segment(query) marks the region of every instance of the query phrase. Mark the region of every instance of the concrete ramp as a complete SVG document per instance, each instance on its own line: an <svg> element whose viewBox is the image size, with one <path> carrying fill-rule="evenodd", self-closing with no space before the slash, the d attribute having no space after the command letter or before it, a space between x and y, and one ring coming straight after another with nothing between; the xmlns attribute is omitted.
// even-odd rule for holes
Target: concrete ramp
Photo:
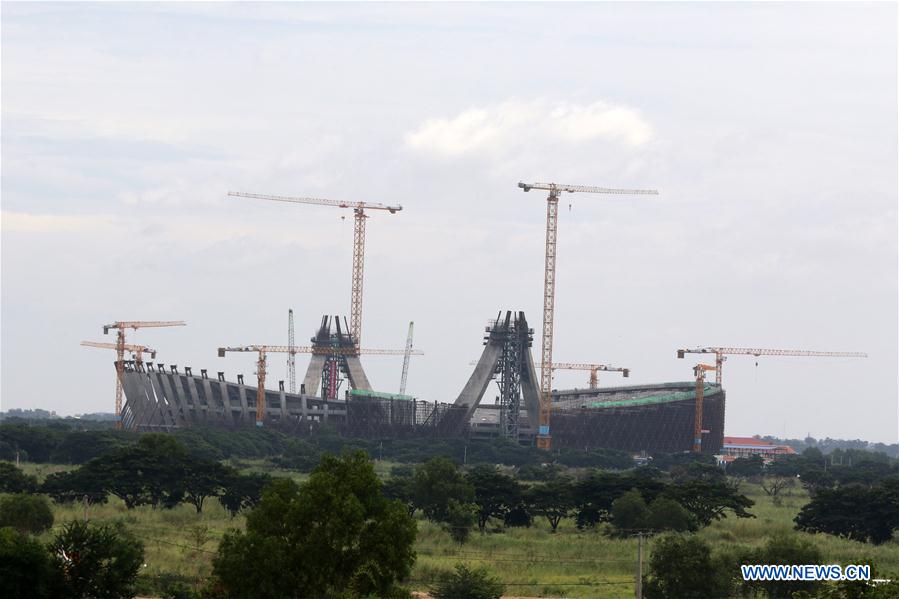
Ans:
<svg viewBox="0 0 899 599"><path fill-rule="evenodd" d="M525 351L525 369L522 374L521 389L527 415L532 430L537 431L539 424L540 398L539 382L530 348Z"/></svg>
<svg viewBox="0 0 899 599"><path fill-rule="evenodd" d="M321 381L322 372L325 361L325 356L321 355L312 355L307 370L303 383L306 395L315 396L318 392Z"/></svg>
<svg viewBox="0 0 899 599"><path fill-rule="evenodd" d="M458 397L454 402L456 406L466 406L468 411L465 420L468 422L476 409L493 377L496 366L502 354L502 346L491 343L487 343L477 364L468 381Z"/></svg>
<svg viewBox="0 0 899 599"><path fill-rule="evenodd" d="M372 391L371 385L363 369L359 356L351 356L345 356L345 358L350 386L354 389L366 391Z"/></svg>

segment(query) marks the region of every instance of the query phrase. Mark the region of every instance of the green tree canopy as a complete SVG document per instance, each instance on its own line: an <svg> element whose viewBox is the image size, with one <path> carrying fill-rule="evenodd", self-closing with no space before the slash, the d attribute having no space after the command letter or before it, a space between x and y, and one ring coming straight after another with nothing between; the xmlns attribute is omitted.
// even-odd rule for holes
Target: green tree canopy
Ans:
<svg viewBox="0 0 899 599"><path fill-rule="evenodd" d="M543 484L538 484L531 487L526 491L526 500L534 514L545 517L551 526L551 531L555 533L560 522L564 518L570 517L575 508L574 485L570 478L560 477Z"/></svg>
<svg viewBox="0 0 899 599"><path fill-rule="evenodd" d="M714 559L709 544L694 536L666 535L657 539L654 544L648 566L648 574L645 579L644 590L647 599L721 599L731 596L732 576L721 561Z"/></svg>
<svg viewBox="0 0 899 599"><path fill-rule="evenodd" d="M821 490L813 496L811 501L802 508L794 521L797 529L809 532L822 532L859 541L869 541L875 544L885 543L892 538L894 529L899 528L899 477L884 480L881 484L870 488L858 485L851 485L829 490Z"/></svg>
<svg viewBox="0 0 899 599"><path fill-rule="evenodd" d="M427 518L436 522L446 522L448 515L449 501L454 500L460 503L471 503L474 499L474 489L461 473L455 463L445 457L436 457L428 460L422 465L416 469L414 476L414 504L421 509Z"/></svg>
<svg viewBox="0 0 899 599"><path fill-rule="evenodd" d="M37 534L52 527L54 520L53 514L48 500L44 496L22 493L0 497L0 527L11 527L22 533L28 533Z"/></svg>
<svg viewBox="0 0 899 599"><path fill-rule="evenodd" d="M380 490L380 483L365 452L356 452L337 457L326 455L307 481L300 486L288 480L276 480L265 490L261 502L247 515L246 532L231 531L225 535L213 562L215 575L231 598L300 597L312 599L341 596L364 597L370 595L387 598L395 594L397 582L407 577L414 561L413 544L417 527L401 502L385 499Z"/></svg>
<svg viewBox="0 0 899 599"><path fill-rule="evenodd" d="M483 533L489 518L503 519L506 514L518 504L521 498L521 487L515 479L498 471L496 467L487 465L479 465L472 468L464 477L474 490L474 502L477 507L478 529Z"/></svg>
<svg viewBox="0 0 899 599"><path fill-rule="evenodd" d="M254 508L261 499L264 488L272 482L272 477L266 473L258 473L242 474L233 472L225 479L223 492L218 498L223 507L228 510L232 517L237 515L240 511Z"/></svg>
<svg viewBox="0 0 899 599"><path fill-rule="evenodd" d="M500 599L505 587L495 579L489 576L484 568L470 569L462 564L458 564L452 572L443 572L438 575L438 581L430 590L430 594L437 599Z"/></svg>
<svg viewBox="0 0 899 599"><path fill-rule="evenodd" d="M31 475L27 475L18 467L8 462L0 462L0 493L31 493L37 486L37 478Z"/></svg>
<svg viewBox="0 0 899 599"><path fill-rule="evenodd" d="M611 521L616 530L621 534L627 534L639 530L645 529L648 513L648 509L644 499L638 490L632 489L613 501L611 509Z"/></svg>
<svg viewBox="0 0 899 599"><path fill-rule="evenodd" d="M0 596L9 599L38 599L49 598L51 585L54 574L49 555L43 545L33 538L8 528L0 528Z"/></svg>
<svg viewBox="0 0 899 599"><path fill-rule="evenodd" d="M62 599L107 599L130 598L134 596L134 586L143 558L143 544L120 526L102 525L98 526L74 521L65 525L48 547L59 575L57 588L53 596Z"/></svg>

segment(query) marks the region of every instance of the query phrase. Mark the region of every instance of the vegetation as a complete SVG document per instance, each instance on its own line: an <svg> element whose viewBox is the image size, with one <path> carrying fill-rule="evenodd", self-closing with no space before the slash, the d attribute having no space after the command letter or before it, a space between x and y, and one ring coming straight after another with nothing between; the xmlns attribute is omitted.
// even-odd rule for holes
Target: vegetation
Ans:
<svg viewBox="0 0 899 599"><path fill-rule="evenodd" d="M431 588L430 593L436 599L500 599L505 587L495 579L489 576L486 570L482 568L476 569L470 569L464 565L460 564L451 572L444 572L439 575L437 584Z"/></svg>
<svg viewBox="0 0 899 599"><path fill-rule="evenodd" d="M413 545L416 532L415 524L404 506L396 501L385 499L380 492L380 482L364 453L356 452L337 457L327 455L303 485L284 480L274 482L264 493L261 501L247 516L246 531L233 531L225 534L214 562L214 575L227 597L365 597L371 595L386 598L403 594L396 583L408 577L414 561Z"/></svg>
<svg viewBox="0 0 899 599"><path fill-rule="evenodd" d="M36 534L47 530L53 525L54 517L49 503L44 496L21 493L0 498L0 527L8 527L16 529L21 533L27 533Z"/></svg>
<svg viewBox="0 0 899 599"><path fill-rule="evenodd" d="M134 582L133 591L157 597L251 593L261 594L252 576L270 575L282 563L260 558L269 542L289 552L312 532L276 536L277 519L304 515L305 528L352 525L357 513L342 480L355 477L334 473L320 493L337 507L313 511L267 507L265 498L275 493L281 507L301 503L312 480L322 479L311 465L344 458L320 457L340 449L342 442L373 455L403 455L403 460L369 461L363 453L356 456L379 479L377 497L412 525L414 559L384 587L364 586L385 572L380 562L331 572L317 566L315 575L337 578L328 592L335 596L403 596L402 583L421 590L435 585L462 564L471 572L481 567L498 583L512 583L516 593L530 596L633 597L637 530L645 535L647 584L664 593L664 575L649 568L653 553L672 542L667 539L696 540L708 547L707 563L727 581L730 596L771 593L764 586L744 584L738 574L740 563L776 563L777 555L802 555L808 547L818 552L823 563L875 563L881 576L895 578L899 572L899 543L869 532L886 529L896 508L892 498L896 462L875 455L825 466L815 449L774 463L758 473L754 465L740 475L717 468L705 455L655 456L651 466L607 469L562 465L559 453L531 461L531 448L511 447L501 442L468 443L468 465L463 444L432 443L459 452L429 460L425 442L385 442L382 448L368 441L343 440L328 431L293 441L276 430L209 432L201 428L170 435L135 435L78 465L23 462L21 469L5 463L0 478L50 496L56 521L84 520L129 531L145 545L145 563ZM39 552L33 555L34 542L44 549L60 527L33 538L10 529L0 540L0 552L8 550L41 571ZM871 587L827 583L810 588L792 587L797 597L873 597ZM242 556L265 567L229 582L246 587L228 588L228 572L236 572ZM233 563L222 561L232 538L251 539L232 544ZM65 437L72 431L32 426L44 433ZM703 597L718 592L704 580ZM501 457L486 465L475 456ZM131 468L140 469L140 475L127 480ZM662 530L693 534L669 536ZM686 552L701 563L707 558ZM471 534L477 522L482 534ZM423 457L413 461L413 448Z"/></svg>
<svg viewBox="0 0 899 599"><path fill-rule="evenodd" d="M96 526L74 521L63 526L60 532L45 546L35 539L9 528L0 528L0 596L15 598L107 599L133 597L136 578L143 560L143 545L120 526L104 525Z"/></svg>

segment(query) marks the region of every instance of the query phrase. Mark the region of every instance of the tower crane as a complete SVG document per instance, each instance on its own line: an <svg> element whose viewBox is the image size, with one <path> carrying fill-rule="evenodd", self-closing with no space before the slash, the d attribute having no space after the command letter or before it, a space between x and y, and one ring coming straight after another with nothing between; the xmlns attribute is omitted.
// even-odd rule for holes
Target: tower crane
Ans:
<svg viewBox="0 0 899 599"><path fill-rule="evenodd" d="M155 349L148 348L147 346L135 344L124 344L123 349L126 351L131 352L137 364L143 364L143 354L146 353L150 354L151 359L155 359L157 353ZM102 342L82 341L80 345L87 347L90 347L106 349L117 349L117 344L113 343Z"/></svg>
<svg viewBox="0 0 899 599"><path fill-rule="evenodd" d="M272 353L286 353L290 354L303 353L313 353L313 348L308 346L246 345L248 346L224 347L218 347L218 357L225 357L226 352L253 352L258 353L257 364L257 389L256 412L256 426L262 426L265 412L265 386L267 354ZM407 350L377 349L335 348L329 352L360 354L358 355L406 355ZM408 355L425 355L421 350L411 350Z"/></svg>
<svg viewBox="0 0 899 599"><path fill-rule="evenodd" d="M414 322L410 321L408 331L406 345L405 347L403 364L399 394L404 396L405 392L413 341L413 330Z"/></svg>
<svg viewBox="0 0 899 599"><path fill-rule="evenodd" d="M363 280L365 240L365 222L367 210L381 210L394 214L402 210L402 205L390 206L378 203L362 202L350 202L317 198L271 195L228 191L228 196L294 203L331 206L341 208L353 209L354 216L353 259L352 272L350 325L350 331L357 349L359 349L361 341Z"/></svg>
<svg viewBox="0 0 899 599"><path fill-rule="evenodd" d="M537 440L537 446L543 449L551 449L550 421L551 415L552 365L553 332L557 235L557 217L559 197L562 192L575 193L591 193L621 195L658 195L657 190L641 189L614 189L599 187L550 183L527 183L519 182L518 187L527 192L533 189L548 191L546 227L543 326L541 361L541 383L540 416Z"/></svg>
<svg viewBox="0 0 899 599"><path fill-rule="evenodd" d="M122 382L124 371L125 332L127 329L136 330L139 328L152 328L182 326L187 324L183 321L117 321L111 324L103 325L103 333L107 335L110 329L117 329L117 334L116 349L117 353L116 368L116 388L115 403L116 429L122 429L121 416L122 399L123 391Z"/></svg>
<svg viewBox="0 0 899 599"><path fill-rule="evenodd" d="M699 363L694 368L694 376L696 377L695 398L694 427L693 452L701 454L703 403L704 398L705 376L706 371L717 370L717 366Z"/></svg>
<svg viewBox="0 0 899 599"><path fill-rule="evenodd" d="M288 351L287 362L289 389L290 393L296 393L296 352L294 351ZM289 308L288 323L288 349L293 350L295 347L294 324L294 319L293 310Z"/></svg>
<svg viewBox="0 0 899 599"><path fill-rule="evenodd" d="M610 371L621 372L624 378L628 378L631 369L599 364L577 363L562 363L556 362L552 364L552 370L586 370L590 372L589 385L590 389L598 389L598 371Z"/></svg>
<svg viewBox="0 0 899 599"><path fill-rule="evenodd" d="M867 358L867 354L862 352L832 352L801 350L781 349L741 348L733 347L702 347L704 348L677 349L677 357L682 359L687 354L715 354L716 385L722 386L722 378L723 364L726 359L726 355L751 355L756 357L763 356L786 356L809 357L844 357Z"/></svg>

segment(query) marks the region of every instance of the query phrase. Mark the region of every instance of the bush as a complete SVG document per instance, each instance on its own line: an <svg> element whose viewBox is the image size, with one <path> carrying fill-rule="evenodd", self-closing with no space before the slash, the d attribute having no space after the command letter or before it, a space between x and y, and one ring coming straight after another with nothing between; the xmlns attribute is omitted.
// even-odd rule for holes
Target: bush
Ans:
<svg viewBox="0 0 899 599"><path fill-rule="evenodd" d="M49 555L44 547L37 541L10 528L0 528L0 596L10 599L50 598L50 585L54 572L52 568Z"/></svg>
<svg viewBox="0 0 899 599"><path fill-rule="evenodd" d="M31 495L23 493L3 497L0 501L0 527L12 527L24 534L28 533L37 534L52 527L54 519L50 504L46 497L38 495Z"/></svg>
<svg viewBox="0 0 899 599"><path fill-rule="evenodd" d="M380 490L380 482L367 456L362 451L337 457L326 455L307 481L300 486L287 479L275 480L263 493L262 501L247 515L246 532L233 530L226 534L213 561L214 574L228 597L277 598L289 596L299 596L311 599L347 596L396 596L399 592L396 583L409 575L414 558L413 545L416 532L416 524L402 503L384 498Z"/></svg>
<svg viewBox="0 0 899 599"><path fill-rule="evenodd" d="M695 521L689 512L677 502L661 495L650 504L646 518L646 526L653 531L668 531L683 532L695 530L697 526Z"/></svg>
<svg viewBox="0 0 899 599"><path fill-rule="evenodd" d="M658 539L654 545L649 564L649 572L645 579L644 588L646 599L722 599L729 596L732 585L731 573L720 560L713 559L709 545L697 537L691 536L667 535Z"/></svg>
<svg viewBox="0 0 899 599"><path fill-rule="evenodd" d="M143 544L121 527L106 525L97 526L75 521L65 525L62 530L48 546L59 575L59 587L53 596L65 599L133 597L133 592L138 572L143 561Z"/></svg>
<svg viewBox="0 0 899 599"><path fill-rule="evenodd" d="M803 564L821 564L822 558L820 550L812 544L794 534L779 534L770 538L762 548L751 553L745 564L776 564L780 565ZM791 581L759 581L744 583L744 588L749 591L759 591L772 599L788 599L792 597L794 592L814 593L819 586L816 582Z"/></svg>
<svg viewBox="0 0 899 599"><path fill-rule="evenodd" d="M645 502L642 496L638 490L633 489L612 502L611 512L612 516L611 521L619 534L626 534L630 532L646 528L646 521L648 514L648 510Z"/></svg>
<svg viewBox="0 0 899 599"><path fill-rule="evenodd" d="M437 599L500 599L505 587L498 581L488 575L485 569L472 570L459 563L453 572L445 572L438 575L438 581L435 586L430 589L430 594Z"/></svg>
<svg viewBox="0 0 899 599"><path fill-rule="evenodd" d="M442 522L442 526L450 535L453 540L461 545L467 541L470 535L473 526L478 520L478 511L476 506L470 503L463 503L454 499L450 499L446 509L446 513Z"/></svg>
<svg viewBox="0 0 899 599"><path fill-rule="evenodd" d="M33 492L37 485L37 481L36 477L30 475L26 475L23 471L13 464L6 462L0 462L0 493L28 493Z"/></svg>

